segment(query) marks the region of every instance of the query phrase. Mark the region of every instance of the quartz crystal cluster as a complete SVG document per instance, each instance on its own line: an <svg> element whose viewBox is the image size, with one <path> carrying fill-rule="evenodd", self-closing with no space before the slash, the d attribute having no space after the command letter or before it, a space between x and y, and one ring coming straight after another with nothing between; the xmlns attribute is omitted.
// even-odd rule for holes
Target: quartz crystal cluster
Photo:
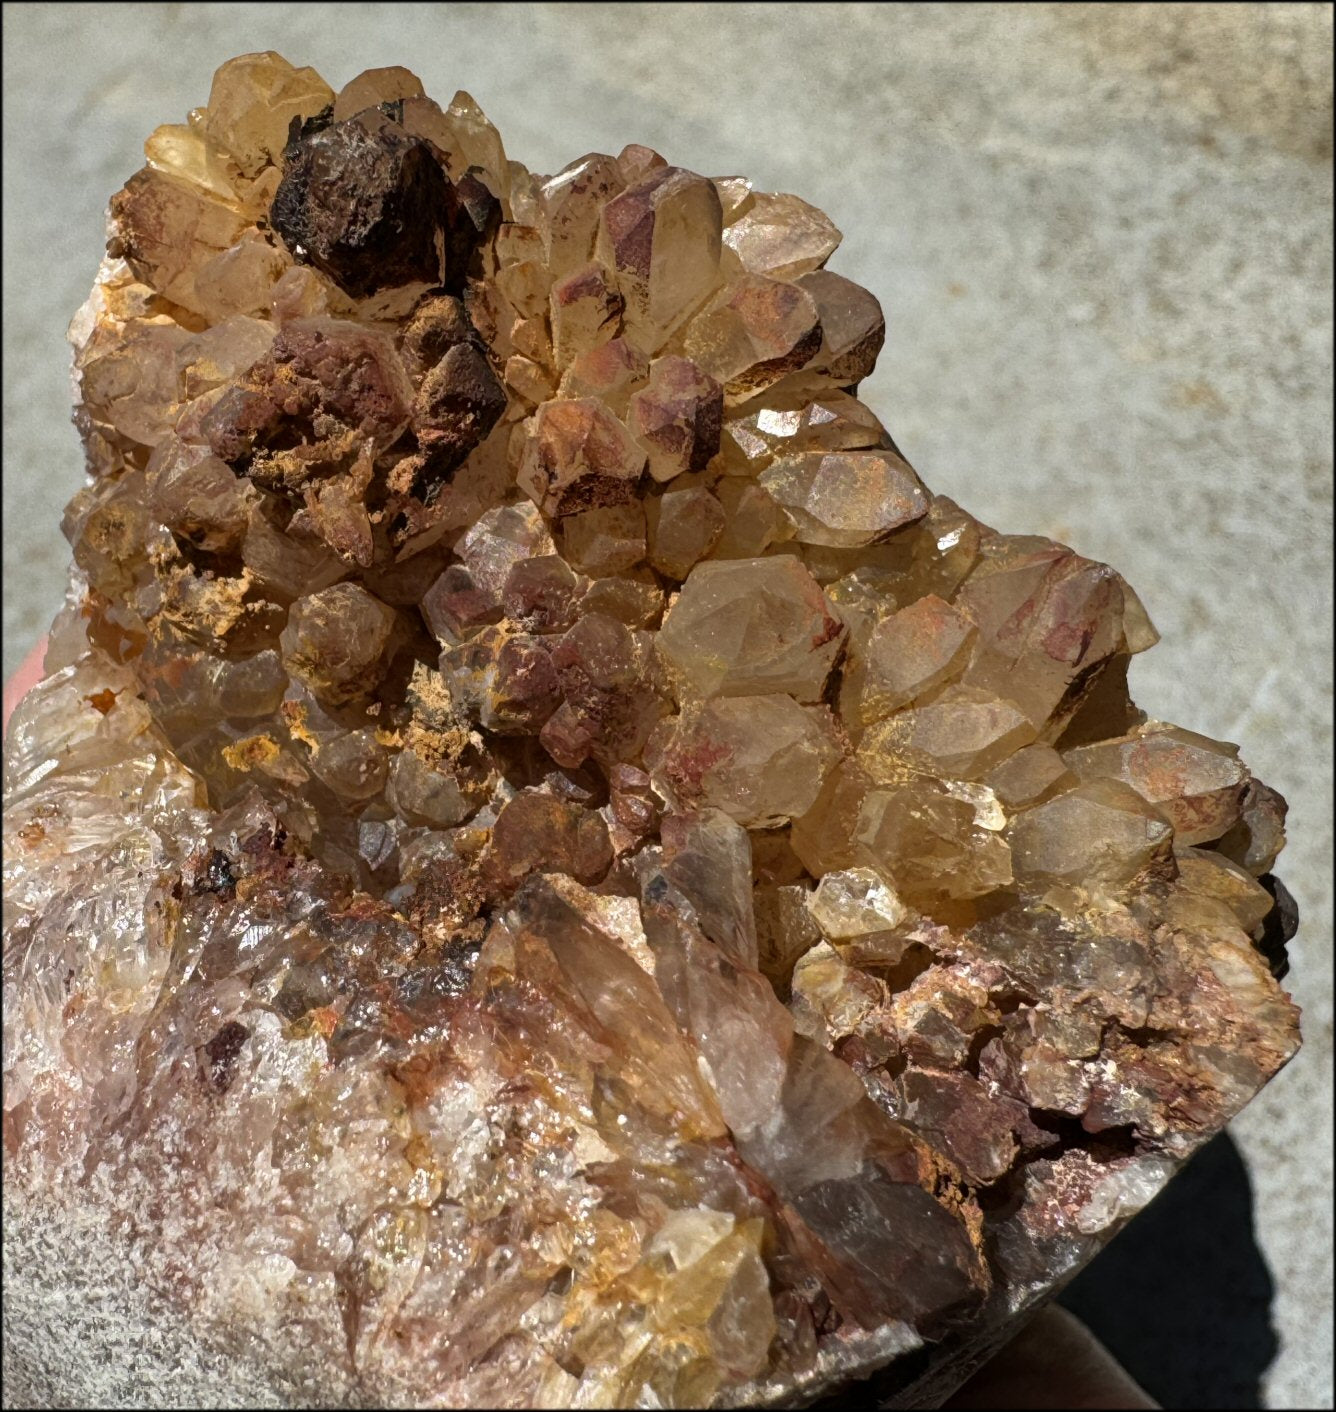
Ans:
<svg viewBox="0 0 1336 1412"><path fill-rule="evenodd" d="M923 1398L944 1387L1077 1267L1282 1065L1298 1045L1296 1011L1275 979L1293 910L1272 876L1285 805L1225 744L1147 717L1128 699L1127 665L1157 634L1119 573L1046 538L997 533L925 486L857 393L886 332L875 297L826 267L841 233L802 198L694 173L639 145L533 176L465 93L441 108L404 68L369 70L340 90L269 52L224 64L203 107L149 137L146 163L111 200L107 257L70 333L88 478L64 521L75 564L41 683L13 720L5 758L5 1170L15 1224L90 1219L171 1319L290 1399L379 1405L684 1406L800 1401L882 1367L884 1397ZM79 1359L42 1373L30 1313L9 1317L12 1366L36 1384L77 1384ZM12 1301L36 1273L11 1254Z"/></svg>

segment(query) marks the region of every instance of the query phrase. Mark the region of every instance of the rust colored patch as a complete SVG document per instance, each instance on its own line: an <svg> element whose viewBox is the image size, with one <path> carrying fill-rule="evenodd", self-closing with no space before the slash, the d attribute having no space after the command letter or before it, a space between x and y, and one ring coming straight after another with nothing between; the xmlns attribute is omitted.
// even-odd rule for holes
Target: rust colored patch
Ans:
<svg viewBox="0 0 1336 1412"><path fill-rule="evenodd" d="M310 730L308 725L309 711L306 705L296 701L286 700L281 705L280 709L291 736L309 747L313 755L318 753L320 746L318 739Z"/></svg>
<svg viewBox="0 0 1336 1412"><path fill-rule="evenodd" d="M222 754L226 763L236 770L245 771L261 767L277 758L280 752L277 744L268 734L260 734L244 738L223 749Z"/></svg>

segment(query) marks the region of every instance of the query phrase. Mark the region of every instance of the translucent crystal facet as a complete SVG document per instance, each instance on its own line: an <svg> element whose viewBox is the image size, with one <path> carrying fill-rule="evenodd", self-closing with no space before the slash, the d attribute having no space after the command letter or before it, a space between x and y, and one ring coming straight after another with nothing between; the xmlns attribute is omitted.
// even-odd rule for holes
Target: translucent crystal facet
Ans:
<svg viewBox="0 0 1336 1412"><path fill-rule="evenodd" d="M796 557L779 555L769 558L699 564L691 571L658 636L658 650L671 669L682 696L749 695L773 691L788 692L801 702L819 700L841 647L844 629L816 582Z"/></svg>

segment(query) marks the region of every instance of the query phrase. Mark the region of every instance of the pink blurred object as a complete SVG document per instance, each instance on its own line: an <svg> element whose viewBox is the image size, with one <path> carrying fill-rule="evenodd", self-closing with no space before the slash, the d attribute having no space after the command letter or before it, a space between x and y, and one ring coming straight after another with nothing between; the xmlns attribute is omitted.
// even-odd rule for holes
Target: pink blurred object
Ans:
<svg viewBox="0 0 1336 1412"><path fill-rule="evenodd" d="M43 662L46 649L46 639L44 636L33 648L10 680L4 685L3 700L3 726L6 730L12 713L24 696L43 677Z"/></svg>

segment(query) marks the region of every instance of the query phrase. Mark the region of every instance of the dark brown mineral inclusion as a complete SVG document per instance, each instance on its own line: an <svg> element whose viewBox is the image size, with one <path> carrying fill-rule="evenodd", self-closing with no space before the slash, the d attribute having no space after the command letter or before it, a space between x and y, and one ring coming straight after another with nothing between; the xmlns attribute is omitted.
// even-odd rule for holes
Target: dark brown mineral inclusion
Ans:
<svg viewBox="0 0 1336 1412"><path fill-rule="evenodd" d="M270 211L270 223L298 259L307 259L354 297L365 297L385 288L416 282L435 284L461 272L446 270L446 251L457 225L468 218L428 141L406 134L374 110L336 124L307 123L293 138L285 153L284 171Z"/></svg>

